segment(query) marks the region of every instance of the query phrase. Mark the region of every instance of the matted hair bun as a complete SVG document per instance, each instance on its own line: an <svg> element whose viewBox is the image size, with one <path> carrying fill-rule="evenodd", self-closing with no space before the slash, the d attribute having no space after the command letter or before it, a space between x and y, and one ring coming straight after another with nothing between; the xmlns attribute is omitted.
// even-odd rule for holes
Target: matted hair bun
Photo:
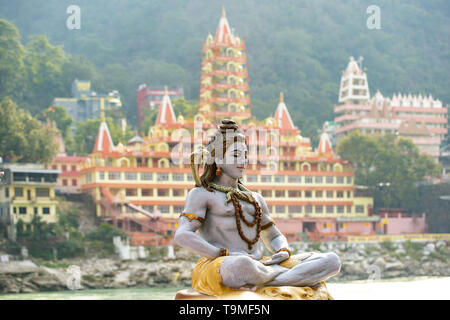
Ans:
<svg viewBox="0 0 450 320"><path fill-rule="evenodd" d="M231 130L231 129L235 131L239 129L238 125L237 124L234 120L229 119L225 119L221 121L221 123L218 128L221 133L226 133L227 130Z"/></svg>

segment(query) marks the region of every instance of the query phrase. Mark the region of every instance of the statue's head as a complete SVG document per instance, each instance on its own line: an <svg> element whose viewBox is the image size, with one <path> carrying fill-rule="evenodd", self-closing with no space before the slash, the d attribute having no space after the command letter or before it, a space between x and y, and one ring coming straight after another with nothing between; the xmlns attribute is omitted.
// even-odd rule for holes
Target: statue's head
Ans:
<svg viewBox="0 0 450 320"><path fill-rule="evenodd" d="M201 183L205 188L209 189L209 183L213 181L216 177L218 172L219 167L221 174L227 175L234 179L241 179L244 173L248 163L247 155L248 151L245 137L240 131L235 121L226 119L221 122L216 133L207 146L210 156L210 160L205 165L205 169L203 174L200 178Z"/></svg>

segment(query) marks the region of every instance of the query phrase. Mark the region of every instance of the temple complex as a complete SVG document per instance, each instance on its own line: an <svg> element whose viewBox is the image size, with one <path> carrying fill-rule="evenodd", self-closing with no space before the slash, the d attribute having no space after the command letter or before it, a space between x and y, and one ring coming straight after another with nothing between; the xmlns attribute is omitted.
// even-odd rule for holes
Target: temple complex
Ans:
<svg viewBox="0 0 450 320"><path fill-rule="evenodd" d="M351 56L348 66L342 73L339 96L339 104L334 107L336 125L335 130L336 139L338 140L353 131L358 130L367 134L376 134L393 133L412 140L418 147L421 152L429 155L438 161L440 154L440 146L448 131L447 122L447 107L443 106L441 101L429 95L427 96L396 93L391 98L385 97L378 91L371 98L368 86L367 75Z"/></svg>
<svg viewBox="0 0 450 320"><path fill-rule="evenodd" d="M160 244L169 242L177 226L177 220L184 207L187 192L194 186L189 159L196 146L207 143L217 124L224 118L231 118L237 121L248 138L249 154L249 164L243 181L248 189L261 193L266 200L270 213L283 233L292 241L302 236L361 234L373 234L380 228L379 217L372 214L373 199L365 195L360 196L354 185L353 165L336 157L325 128L318 146L314 149L309 139L302 136L300 131L293 122L282 93L273 117L260 121L252 117L249 93L249 81L246 64L245 43L231 30L224 10L214 37L208 34L202 50L202 68L199 107L198 114L191 119L175 113L166 87L154 125L145 129L146 135L134 137L124 145L114 143L105 122L100 125L94 149L82 166L81 190L91 194L96 202L97 216L129 232L133 243Z"/></svg>

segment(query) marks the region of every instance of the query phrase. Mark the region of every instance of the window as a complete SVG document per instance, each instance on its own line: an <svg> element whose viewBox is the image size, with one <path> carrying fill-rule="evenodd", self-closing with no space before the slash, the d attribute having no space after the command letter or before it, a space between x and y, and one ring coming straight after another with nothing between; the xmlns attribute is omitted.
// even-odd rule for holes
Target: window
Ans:
<svg viewBox="0 0 450 320"><path fill-rule="evenodd" d="M261 182L271 182L271 176L269 175L261 175Z"/></svg>
<svg viewBox="0 0 450 320"><path fill-rule="evenodd" d="M191 182L194 181L192 174L188 174L187 176L187 180Z"/></svg>
<svg viewBox="0 0 450 320"><path fill-rule="evenodd" d="M153 196L153 189L141 189L141 195L146 197L149 196Z"/></svg>
<svg viewBox="0 0 450 320"><path fill-rule="evenodd" d="M347 184L352 184L353 179L351 178L353 177L348 176L347 179Z"/></svg>
<svg viewBox="0 0 450 320"><path fill-rule="evenodd" d="M301 176L288 176L288 182L291 183L301 183Z"/></svg>
<svg viewBox="0 0 450 320"><path fill-rule="evenodd" d="M306 190L305 193L305 197L307 198L311 198L312 196L312 191L308 190Z"/></svg>
<svg viewBox="0 0 450 320"><path fill-rule="evenodd" d="M315 213L323 213L323 206L321 205L317 205L315 208Z"/></svg>
<svg viewBox="0 0 450 320"><path fill-rule="evenodd" d="M257 182L258 180L258 179L257 175L247 175L246 178L247 182Z"/></svg>
<svg viewBox="0 0 450 320"><path fill-rule="evenodd" d="M343 198L344 196L344 192L342 191L337 191L336 193L336 197L339 198Z"/></svg>
<svg viewBox="0 0 450 320"><path fill-rule="evenodd" d="M99 179L101 180L105 180L105 172L101 171L100 173L99 171Z"/></svg>
<svg viewBox="0 0 450 320"><path fill-rule="evenodd" d="M338 206L337 207L337 213L341 213L340 214L344 213L344 206L340 205Z"/></svg>
<svg viewBox="0 0 450 320"><path fill-rule="evenodd" d="M137 173L133 172L125 172L125 179L128 180L137 180Z"/></svg>
<svg viewBox="0 0 450 320"><path fill-rule="evenodd" d="M27 177L26 173L13 173L13 180L16 181L26 181Z"/></svg>
<svg viewBox="0 0 450 320"><path fill-rule="evenodd" d="M289 213L293 214L296 213L302 213L302 206L298 205L293 205L295 206L288 206Z"/></svg>
<svg viewBox="0 0 450 320"><path fill-rule="evenodd" d="M316 176L315 179L315 183L322 183L323 181L323 177L321 176Z"/></svg>
<svg viewBox="0 0 450 320"><path fill-rule="evenodd" d="M17 212L17 208L15 207L13 207L13 213L16 214Z"/></svg>
<svg viewBox="0 0 450 320"><path fill-rule="evenodd" d="M143 204L142 209L148 212L153 212L154 210L154 209L153 205L144 205Z"/></svg>
<svg viewBox="0 0 450 320"><path fill-rule="evenodd" d="M351 198L351 191L347 191L347 198Z"/></svg>
<svg viewBox="0 0 450 320"><path fill-rule="evenodd" d="M62 181L62 185L65 186L69 185L68 184L67 179L63 179Z"/></svg>
<svg viewBox="0 0 450 320"><path fill-rule="evenodd" d="M36 188L36 197L48 197L50 196L49 192L50 192L49 188Z"/></svg>
<svg viewBox="0 0 450 320"><path fill-rule="evenodd" d="M334 181L334 177L332 176L326 176L326 183L333 183Z"/></svg>
<svg viewBox="0 0 450 320"><path fill-rule="evenodd" d="M344 182L344 177L340 176L336 177L336 182L339 184L343 184Z"/></svg>
<svg viewBox="0 0 450 320"><path fill-rule="evenodd" d="M76 179L72 179L72 186L77 186L77 180Z"/></svg>
<svg viewBox="0 0 450 320"><path fill-rule="evenodd" d="M169 176L168 173L158 173L157 176L157 180L160 181L167 181L169 180Z"/></svg>
<svg viewBox="0 0 450 320"><path fill-rule="evenodd" d="M275 193L275 197L285 197L285 190L276 190Z"/></svg>
<svg viewBox="0 0 450 320"><path fill-rule="evenodd" d="M262 190L261 194L262 194L263 197L272 197L272 190Z"/></svg>
<svg viewBox="0 0 450 320"><path fill-rule="evenodd" d="M42 213L45 214L50 214L50 208L48 207L43 207L42 209Z"/></svg>
<svg viewBox="0 0 450 320"><path fill-rule="evenodd" d="M288 193L288 197L291 198L300 198L301 196L301 191L297 190L289 190Z"/></svg>
<svg viewBox="0 0 450 320"><path fill-rule="evenodd" d="M312 183L313 183L313 177L311 176L306 176L305 179L305 183L309 184Z"/></svg>
<svg viewBox="0 0 450 320"><path fill-rule="evenodd" d="M153 180L153 173L152 173L144 172L146 173L141 173L141 180L145 181L152 180Z"/></svg>
<svg viewBox="0 0 450 320"><path fill-rule="evenodd" d="M184 206L176 205L174 206L173 207L174 213L176 214L180 213L181 214L184 209Z"/></svg>
<svg viewBox="0 0 450 320"><path fill-rule="evenodd" d="M67 171L67 166L66 165L62 165L62 171L64 171L62 172Z"/></svg>
<svg viewBox="0 0 450 320"><path fill-rule="evenodd" d="M326 212L329 213L334 213L334 206L326 206Z"/></svg>
<svg viewBox="0 0 450 320"><path fill-rule="evenodd" d="M5 197L8 198L9 198L9 189L7 186L5 189Z"/></svg>
<svg viewBox="0 0 450 320"><path fill-rule="evenodd" d="M91 183L92 181L92 176L91 174L87 174L86 173L85 178L86 183ZM66 184L64 185L68 185L68 183L66 179Z"/></svg>
<svg viewBox="0 0 450 320"><path fill-rule="evenodd" d="M184 196L184 189L173 189L172 192L174 197L177 197Z"/></svg>
<svg viewBox="0 0 450 320"><path fill-rule="evenodd" d="M52 170L57 170L57 165L52 165L51 169L52 167Z"/></svg>
<svg viewBox="0 0 450 320"><path fill-rule="evenodd" d="M165 197L169 196L169 194L168 189L158 189L158 191L157 195L160 197Z"/></svg>
<svg viewBox="0 0 450 320"><path fill-rule="evenodd" d="M26 214L27 212L27 208L25 207L19 207L19 214Z"/></svg>
<svg viewBox="0 0 450 320"><path fill-rule="evenodd" d="M126 196L137 196L137 189L126 189Z"/></svg>
<svg viewBox="0 0 450 320"><path fill-rule="evenodd" d="M180 173L175 173L171 175L173 176L172 177L173 181L184 181L184 174Z"/></svg>
<svg viewBox="0 0 450 320"><path fill-rule="evenodd" d="M159 209L162 214L166 214L170 213L170 206L166 205L161 205L163 206L159 206Z"/></svg>
<svg viewBox="0 0 450 320"><path fill-rule="evenodd" d="M23 188L14 188L14 191L15 197L23 197Z"/></svg>
<svg viewBox="0 0 450 320"><path fill-rule="evenodd" d="M274 178L276 183L284 183L285 181L285 176L275 176Z"/></svg>
<svg viewBox="0 0 450 320"><path fill-rule="evenodd" d="M306 207L305 205L305 213L307 214L311 214L312 212L312 206L311 205L307 205Z"/></svg>
<svg viewBox="0 0 450 320"><path fill-rule="evenodd" d="M278 205L274 208L276 209L276 213L279 214L284 214L285 212L285 206L281 205Z"/></svg>
<svg viewBox="0 0 450 320"><path fill-rule="evenodd" d="M322 198L323 196L323 191L321 190L316 190L315 193L316 198Z"/></svg>
<svg viewBox="0 0 450 320"><path fill-rule="evenodd" d="M72 165L71 167L71 171L77 171L77 169L75 165Z"/></svg>
<svg viewBox="0 0 450 320"><path fill-rule="evenodd" d="M364 206L362 205L356 205L355 208L355 212L358 213L364 213Z"/></svg>
<svg viewBox="0 0 450 320"><path fill-rule="evenodd" d="M329 198L333 198L334 197L333 192L334 191L327 191L326 193L326 197Z"/></svg>
<svg viewBox="0 0 450 320"><path fill-rule="evenodd" d="M119 172L109 172L108 175L108 179L111 180L120 180L121 178L121 173Z"/></svg>
<svg viewBox="0 0 450 320"><path fill-rule="evenodd" d="M34 207L33 210L34 208L34 215L37 215L38 213L38 207Z"/></svg>
<svg viewBox="0 0 450 320"><path fill-rule="evenodd" d="M351 205L347 205L347 213L351 213L352 211L352 206Z"/></svg>

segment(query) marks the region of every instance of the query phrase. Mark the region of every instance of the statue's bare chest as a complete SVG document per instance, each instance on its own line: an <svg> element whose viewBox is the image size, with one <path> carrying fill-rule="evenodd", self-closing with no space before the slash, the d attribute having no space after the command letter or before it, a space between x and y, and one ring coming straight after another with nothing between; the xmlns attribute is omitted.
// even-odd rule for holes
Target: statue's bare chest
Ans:
<svg viewBox="0 0 450 320"><path fill-rule="evenodd" d="M221 217L225 218L226 217L235 217L235 208L231 200L226 204L226 194L222 192L215 191L212 196L209 202L207 213L210 216ZM243 213L245 218L250 220L254 219L255 215L255 208L253 204L244 201L238 200Z"/></svg>

